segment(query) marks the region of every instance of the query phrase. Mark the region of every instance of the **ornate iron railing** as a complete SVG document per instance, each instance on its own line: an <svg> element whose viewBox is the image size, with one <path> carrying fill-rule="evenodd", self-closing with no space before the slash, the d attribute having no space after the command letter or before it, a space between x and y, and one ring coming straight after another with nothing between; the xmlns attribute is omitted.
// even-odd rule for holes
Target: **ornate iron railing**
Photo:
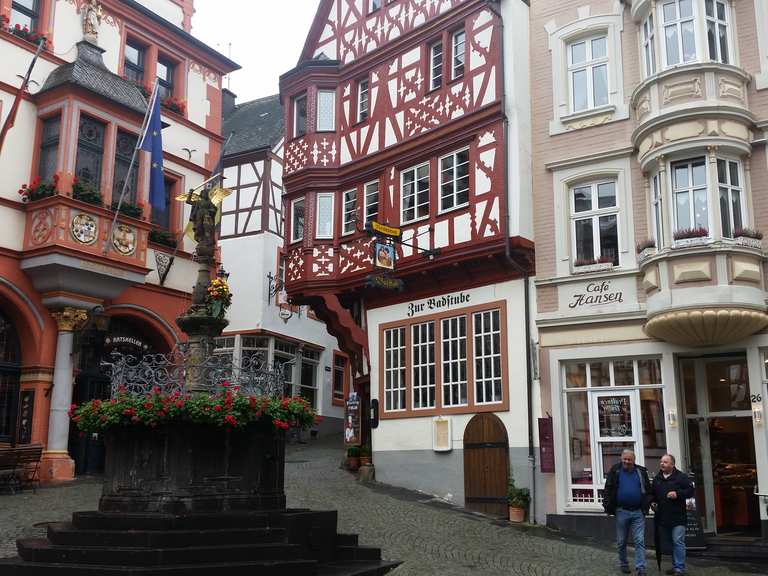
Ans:
<svg viewBox="0 0 768 576"><path fill-rule="evenodd" d="M168 354L145 354L141 356L112 352L112 361L102 363L110 376L112 397L116 396L122 386L127 393L139 395L146 394L158 387L163 393L187 392L187 382L192 381L203 382L206 389L211 393L221 391L225 382L232 386L239 386L241 393L258 396L280 397L290 393L286 386L283 370L285 364L273 365L268 363L261 352L250 354L236 361L230 355L212 354L205 356L202 360L191 357L187 344L181 344Z"/></svg>

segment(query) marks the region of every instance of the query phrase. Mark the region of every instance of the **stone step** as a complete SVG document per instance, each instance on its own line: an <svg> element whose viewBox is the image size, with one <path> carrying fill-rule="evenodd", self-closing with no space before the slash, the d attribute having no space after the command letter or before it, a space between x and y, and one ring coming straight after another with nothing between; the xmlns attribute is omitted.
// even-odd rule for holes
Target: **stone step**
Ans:
<svg viewBox="0 0 768 576"><path fill-rule="evenodd" d="M87 511L73 513L72 522L75 527L81 529L104 530L168 530L238 528L253 528L266 527L269 523L269 515L264 512L199 513L194 513L182 515L149 513L126 513L112 512Z"/></svg>
<svg viewBox="0 0 768 576"><path fill-rule="evenodd" d="M336 545L334 552L334 559L337 561L381 561L381 552L380 548L365 546L358 546Z"/></svg>
<svg viewBox="0 0 768 576"><path fill-rule="evenodd" d="M300 556L301 548L296 545L283 543L213 546L199 546L183 548L150 548L75 546L57 546L43 539L18 539L17 544L19 555L23 560L30 562L55 563L68 563L137 566L162 566L195 563L247 562L256 561L281 561Z"/></svg>
<svg viewBox="0 0 768 576"><path fill-rule="evenodd" d="M228 576L287 576L292 575L317 576L317 563L313 561L300 560L230 562L183 564L168 566L115 566L107 565L25 562L17 558L0 559L0 575L5 576L220 576L224 574ZM384 572L352 572L350 573L339 573L345 576L378 576Z"/></svg>
<svg viewBox="0 0 768 576"><path fill-rule="evenodd" d="M180 547L230 545L284 542L287 532L280 528L231 528L184 530L91 530L75 528L71 523L53 523L48 525L48 539L52 544L62 546L77 546L88 547L92 546L119 547L168 548Z"/></svg>
<svg viewBox="0 0 768 576"><path fill-rule="evenodd" d="M358 546L358 534L336 534L336 544L340 546Z"/></svg>
<svg viewBox="0 0 768 576"><path fill-rule="evenodd" d="M401 564L400 562L377 561L379 562L351 562L340 564L322 564L318 567L317 576L383 576Z"/></svg>

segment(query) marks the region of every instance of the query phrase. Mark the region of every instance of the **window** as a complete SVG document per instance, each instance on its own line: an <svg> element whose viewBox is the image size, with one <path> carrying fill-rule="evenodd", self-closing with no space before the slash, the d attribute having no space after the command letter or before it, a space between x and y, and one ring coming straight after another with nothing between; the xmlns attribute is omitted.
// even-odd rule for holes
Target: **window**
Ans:
<svg viewBox="0 0 768 576"><path fill-rule="evenodd" d="M317 364L316 362L303 358L301 364L299 395L309 402L311 407L316 407L317 386L316 382Z"/></svg>
<svg viewBox="0 0 768 576"><path fill-rule="evenodd" d="M593 264L597 262L610 262L617 267L619 263L618 236L618 208L615 181L605 181L574 186L571 190L572 229L574 266Z"/></svg>
<svg viewBox="0 0 768 576"><path fill-rule="evenodd" d="M175 65L170 61L162 57L157 60L156 76L158 81L158 95L161 99L161 101L173 96L174 90L174 71Z"/></svg>
<svg viewBox="0 0 768 576"><path fill-rule="evenodd" d="M304 230L305 208L304 198L299 198L301 199L294 200L291 205L291 242L296 242L302 240L304 236Z"/></svg>
<svg viewBox="0 0 768 576"><path fill-rule="evenodd" d="M268 363L269 345L269 338L261 336L249 336L243 335L241 338L241 366L246 367L251 366L258 367L259 363Z"/></svg>
<svg viewBox="0 0 768 576"><path fill-rule="evenodd" d="M319 90L317 94L317 131L331 131L335 130L335 90Z"/></svg>
<svg viewBox="0 0 768 576"><path fill-rule="evenodd" d="M227 337L218 337L214 339L214 355L227 357L230 362L234 362L235 342L235 336L229 336Z"/></svg>
<svg viewBox="0 0 768 576"><path fill-rule="evenodd" d="M154 207L151 208L151 222L164 230L171 230L171 209L175 193L176 181L175 179L166 177L164 181L165 207L164 211Z"/></svg>
<svg viewBox="0 0 768 576"><path fill-rule="evenodd" d="M61 117L57 115L43 120L41 133L40 156L38 166L38 177L42 183L52 183L57 166L57 161L60 133Z"/></svg>
<svg viewBox="0 0 768 576"><path fill-rule="evenodd" d="M77 151L75 174L81 184L89 186L95 190L100 189L105 130L105 125L85 115L81 115L79 120Z"/></svg>
<svg viewBox="0 0 768 576"><path fill-rule="evenodd" d="M564 363L562 377L564 381L568 460L569 502L576 504L597 504L601 500L605 477L613 464L619 461L621 450L630 449L635 452L638 464L649 467L651 473L656 473L658 460L667 450L660 359L626 359L587 361L579 360Z"/></svg>
<svg viewBox="0 0 768 576"><path fill-rule="evenodd" d="M381 0L370 0L369 9L369 13L373 12L377 10L381 7Z"/></svg>
<svg viewBox="0 0 768 576"><path fill-rule="evenodd" d="M124 74L127 79L138 84L142 84L144 80L145 52L144 48L130 41L126 41L124 57Z"/></svg>
<svg viewBox="0 0 768 576"><path fill-rule="evenodd" d="M469 149L467 148L440 158L440 210L445 211L468 204L469 192Z"/></svg>
<svg viewBox="0 0 768 576"><path fill-rule="evenodd" d="M725 2L716 0L705 0L705 10L709 56L711 60L727 64L729 59L727 28L727 7Z"/></svg>
<svg viewBox="0 0 768 576"><path fill-rule="evenodd" d="M412 326L412 405L415 410L435 407L436 397L435 350L435 323L431 321Z"/></svg>
<svg viewBox="0 0 768 576"><path fill-rule="evenodd" d="M441 320L442 350L442 403L445 407L467 405L467 343L466 320L465 315Z"/></svg>
<svg viewBox="0 0 768 576"><path fill-rule="evenodd" d="M665 61L665 66L671 66L681 63L692 61L696 59L695 26L693 0L673 0L662 3L661 8L663 19L663 25Z"/></svg>
<svg viewBox="0 0 768 576"><path fill-rule="evenodd" d="M706 164L704 157L692 160L673 163L671 168L672 176L672 188L675 218L675 231L697 228L709 229L707 191Z"/></svg>
<svg viewBox="0 0 768 576"><path fill-rule="evenodd" d="M18 334L13 324L0 311L0 441L8 443L14 435L14 430L18 422L19 381L21 372L21 360Z"/></svg>
<svg viewBox="0 0 768 576"><path fill-rule="evenodd" d="M384 331L384 411L396 411L405 410L406 386L406 367L405 328L401 327Z"/></svg>
<svg viewBox="0 0 768 576"><path fill-rule="evenodd" d="M439 41L432 44L429 49L430 53L429 61L430 63L430 90L438 89L442 84L443 62L443 45L441 41Z"/></svg>
<svg viewBox="0 0 768 576"><path fill-rule="evenodd" d="M739 164L734 161L717 159L717 166L722 232L723 237L734 237L736 231L743 228L743 212L742 201L743 195L740 183Z"/></svg>
<svg viewBox="0 0 768 576"><path fill-rule="evenodd" d="M501 345L500 316L499 310L478 312L473 314L474 328L474 365L475 395L476 403L481 404L502 402Z"/></svg>
<svg viewBox="0 0 768 576"><path fill-rule="evenodd" d="M608 87L607 35L602 35L571 43L568 47L569 61L569 76L571 96L571 112L577 112L609 104Z"/></svg>
<svg viewBox="0 0 768 576"><path fill-rule="evenodd" d="M36 31L40 11L39 0L13 0L11 4L11 11L9 27L12 29L19 25L21 29L26 28L30 31Z"/></svg>
<svg viewBox="0 0 768 576"><path fill-rule="evenodd" d="M401 220L403 224L429 216L429 163L425 163L416 167L405 170L401 173Z"/></svg>
<svg viewBox="0 0 768 576"><path fill-rule="evenodd" d="M365 206L364 210L365 216L365 222L373 221L377 220L378 215L379 195L379 181L376 181L365 184L364 189L364 194Z"/></svg>
<svg viewBox="0 0 768 576"><path fill-rule="evenodd" d="M294 125L294 137L302 136L306 133L307 111L307 103L306 94L303 94L295 98L293 103Z"/></svg>
<svg viewBox="0 0 768 576"><path fill-rule="evenodd" d="M334 193L318 193L316 203L316 238L321 239L328 239L333 238Z"/></svg>
<svg viewBox="0 0 768 576"><path fill-rule="evenodd" d="M135 163L129 176L128 170L138 139L135 135L118 130L116 142L114 174L112 197L113 202L118 202L125 183L127 181L126 193L123 199L124 203L137 204L137 185L138 163Z"/></svg>
<svg viewBox="0 0 768 576"><path fill-rule="evenodd" d="M343 227L342 234L349 234L355 231L357 220L357 193L356 189L351 189L353 190L346 191L343 196Z"/></svg>
<svg viewBox="0 0 768 576"><path fill-rule="evenodd" d="M451 69L452 73L451 78L453 80L457 79L463 76L464 72L465 52L465 32L461 29L460 31L454 32L452 36L452 64Z"/></svg>
<svg viewBox="0 0 768 576"><path fill-rule="evenodd" d="M368 118L369 112L369 83L367 79L359 81L358 86L358 122L363 121Z"/></svg>
<svg viewBox="0 0 768 576"><path fill-rule="evenodd" d="M348 386L347 381L348 365L348 361L347 357L337 352L334 352L334 367L332 397L332 403L339 405L343 405L346 395L346 391Z"/></svg>
<svg viewBox="0 0 768 576"><path fill-rule="evenodd" d="M655 35L653 14L652 11L643 22L642 34L643 46L643 55L645 66L645 73L646 77L649 77L656 73L655 52Z"/></svg>
<svg viewBox="0 0 768 576"><path fill-rule="evenodd" d="M663 243L662 208L660 187L659 180L659 175L657 174L651 178L652 223L657 249L662 249Z"/></svg>

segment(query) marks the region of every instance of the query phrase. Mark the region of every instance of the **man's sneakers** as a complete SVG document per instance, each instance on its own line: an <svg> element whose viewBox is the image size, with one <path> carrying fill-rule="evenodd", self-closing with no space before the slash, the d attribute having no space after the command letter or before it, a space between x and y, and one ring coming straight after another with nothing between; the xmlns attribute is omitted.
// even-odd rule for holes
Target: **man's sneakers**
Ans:
<svg viewBox="0 0 768 576"><path fill-rule="evenodd" d="M631 569L628 567L630 566L622 566L620 569L623 574L631 574Z"/></svg>
<svg viewBox="0 0 768 576"><path fill-rule="evenodd" d="M670 568L665 571L665 574L672 576L683 576L685 572L676 569L674 568Z"/></svg>

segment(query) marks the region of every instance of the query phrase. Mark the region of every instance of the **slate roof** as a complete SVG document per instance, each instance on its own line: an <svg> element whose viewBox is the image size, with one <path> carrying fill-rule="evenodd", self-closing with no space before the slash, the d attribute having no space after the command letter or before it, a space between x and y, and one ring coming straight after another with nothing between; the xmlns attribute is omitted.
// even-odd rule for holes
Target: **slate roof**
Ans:
<svg viewBox="0 0 768 576"><path fill-rule="evenodd" d="M273 95L236 105L235 109L223 120L222 134L225 139L233 132L232 136L225 150L225 155L231 155L264 148L270 148L278 142L283 135L283 109L278 95Z"/></svg>
<svg viewBox="0 0 768 576"><path fill-rule="evenodd" d="M40 92L44 92L66 84L76 85L137 112L143 116L146 111L147 103L141 91L132 83L109 71L104 64L102 56L102 49L86 41L82 41L77 44L78 54L74 62L62 65L52 71L46 80Z"/></svg>

